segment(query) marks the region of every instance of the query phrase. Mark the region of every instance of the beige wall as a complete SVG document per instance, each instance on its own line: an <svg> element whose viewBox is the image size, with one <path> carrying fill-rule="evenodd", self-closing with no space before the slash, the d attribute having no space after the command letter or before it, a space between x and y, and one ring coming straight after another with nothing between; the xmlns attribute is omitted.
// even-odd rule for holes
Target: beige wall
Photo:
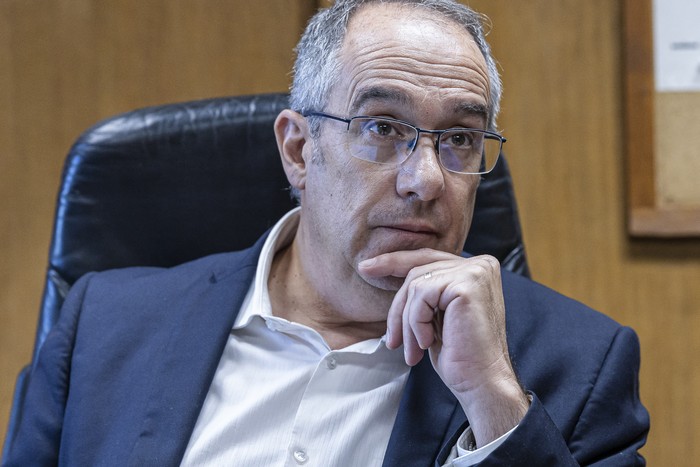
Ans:
<svg viewBox="0 0 700 467"><path fill-rule="evenodd" d="M608 314L639 332L642 348L641 394L652 415L652 431L644 453L651 465L695 466L700 449L696 439L700 433L700 366L696 364L700 355L700 240L632 241L625 231L625 177L623 155L622 28L622 2L615 0L469 0L470 5L490 15L493 23L492 45L503 70L505 98L500 126L509 140L506 145L514 176L532 274L539 280Z"/></svg>
<svg viewBox="0 0 700 467"><path fill-rule="evenodd" d="M505 98L500 126L509 140L506 148L513 171L532 271L536 279L599 309L637 330L642 343L641 394L652 415L653 429L645 454L652 465L691 465L699 453L695 441L700 410L700 367L694 364L700 357L700 256L700 241L632 241L625 233L621 45L621 0L470 0L471 5L490 15L495 29L489 37L504 74ZM78 132L102 117L144 105L229 94L286 90L292 48L313 2L300 0L255 2L224 0L0 0L0 269L0 437L4 435L14 376L30 355L47 254L54 202L63 156Z"/></svg>
<svg viewBox="0 0 700 467"><path fill-rule="evenodd" d="M147 0L0 0L0 439L4 440L15 376L30 359L49 246L55 200L63 160L68 149L80 132L100 119L121 112L148 105L226 95L287 90L293 56L292 49L316 4L310 0Z"/></svg>

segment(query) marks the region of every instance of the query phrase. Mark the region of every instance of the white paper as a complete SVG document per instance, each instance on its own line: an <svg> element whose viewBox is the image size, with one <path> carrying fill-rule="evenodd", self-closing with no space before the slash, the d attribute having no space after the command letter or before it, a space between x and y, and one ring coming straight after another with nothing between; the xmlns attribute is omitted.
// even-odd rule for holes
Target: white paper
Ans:
<svg viewBox="0 0 700 467"><path fill-rule="evenodd" d="M653 0L653 19L655 86L657 91L664 92L677 92L700 91L700 0Z"/></svg>

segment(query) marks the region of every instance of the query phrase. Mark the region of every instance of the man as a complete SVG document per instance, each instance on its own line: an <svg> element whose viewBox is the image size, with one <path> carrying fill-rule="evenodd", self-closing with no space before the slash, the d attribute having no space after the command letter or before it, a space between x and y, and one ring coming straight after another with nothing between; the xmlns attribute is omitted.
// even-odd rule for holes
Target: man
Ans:
<svg viewBox="0 0 700 467"><path fill-rule="evenodd" d="M72 289L58 324L47 339L30 379L26 415L6 464L125 465L578 465L639 465L649 419L637 396L638 344L633 331L527 280L502 272L495 258L459 256L469 228L479 176L492 168L503 140L494 131L500 93L500 81L475 13L448 0L382 2L346 0L315 16L298 47L291 106L277 117L275 127L282 163L302 207L288 214L250 250L202 259L173 269L130 269L87 276Z"/></svg>

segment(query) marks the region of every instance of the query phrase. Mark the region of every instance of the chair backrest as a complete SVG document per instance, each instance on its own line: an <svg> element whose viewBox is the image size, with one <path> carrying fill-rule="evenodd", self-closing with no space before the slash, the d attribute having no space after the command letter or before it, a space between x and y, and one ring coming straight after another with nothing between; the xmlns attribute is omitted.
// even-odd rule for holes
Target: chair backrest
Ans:
<svg viewBox="0 0 700 467"><path fill-rule="evenodd" d="M35 341L34 356L58 318L61 306L70 286L86 272L136 265L171 266L212 253L235 250L249 246L293 206L279 157L273 130L274 119L289 103L284 93L220 98L144 108L110 118L88 129L71 148L66 161L59 193L47 275ZM501 158L494 171L483 178L478 190L474 218L464 249L473 254L491 254L500 260L504 268L529 276L511 180L505 158ZM28 366L18 377L6 441L15 432L26 388Z"/></svg>
<svg viewBox="0 0 700 467"><path fill-rule="evenodd" d="M136 265L171 266L212 253L235 250L249 246L287 211L293 207L273 132L274 118L289 104L285 94L267 94L239 97L228 97L143 108L105 120L87 130L72 147L66 160L58 201L46 283L35 344L35 353L56 321L64 298L71 285L86 272ZM464 250L474 254L489 253L498 258L506 268L528 275L520 227L510 176L505 159L501 158L497 168L483 179L478 191L474 220Z"/></svg>

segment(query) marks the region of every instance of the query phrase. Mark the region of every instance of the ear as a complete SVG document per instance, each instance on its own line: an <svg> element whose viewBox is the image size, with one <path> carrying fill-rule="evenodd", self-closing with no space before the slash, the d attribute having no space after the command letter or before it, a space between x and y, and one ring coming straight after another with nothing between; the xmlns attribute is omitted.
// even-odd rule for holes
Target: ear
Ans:
<svg viewBox="0 0 700 467"><path fill-rule="evenodd" d="M302 191L305 187L307 160L306 162L304 151L306 143L311 141L308 126L305 118L300 114L289 109L284 109L277 117L274 124L274 130L278 147L280 153L282 164L288 180L291 186ZM310 145L305 151L310 151Z"/></svg>

